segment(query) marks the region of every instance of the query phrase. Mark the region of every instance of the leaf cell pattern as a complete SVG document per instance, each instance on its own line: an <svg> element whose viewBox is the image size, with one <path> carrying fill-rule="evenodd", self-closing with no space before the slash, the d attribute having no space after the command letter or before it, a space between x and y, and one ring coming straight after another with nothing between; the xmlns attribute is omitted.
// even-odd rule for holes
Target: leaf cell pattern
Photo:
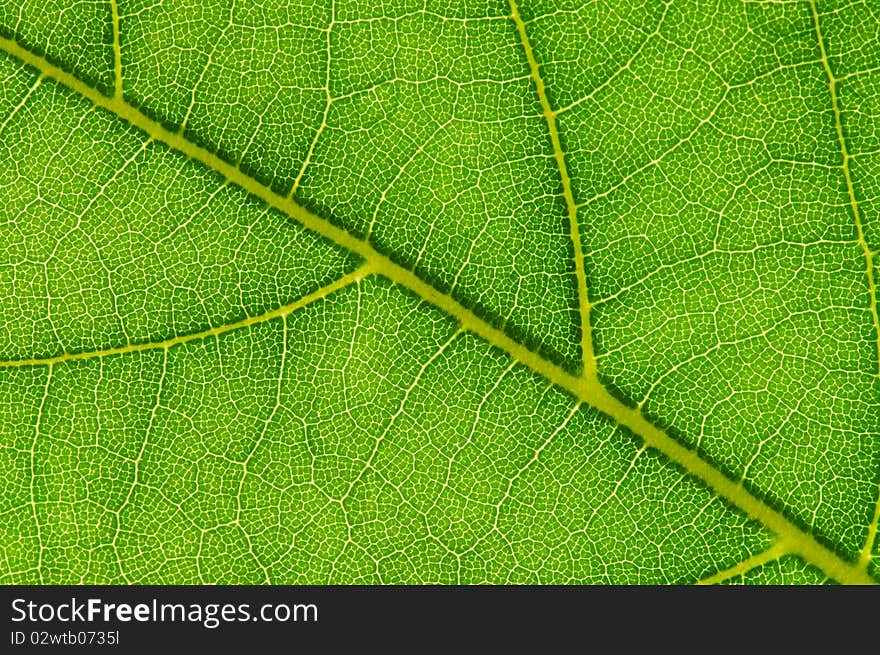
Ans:
<svg viewBox="0 0 880 655"><path fill-rule="evenodd" d="M0 2L0 291L0 579L6 582L231 583L679 583L804 584L876 582L880 557L880 347L877 294L880 193L880 13L868 0L609 0L444 2L102 1L8 2Z"/></svg>

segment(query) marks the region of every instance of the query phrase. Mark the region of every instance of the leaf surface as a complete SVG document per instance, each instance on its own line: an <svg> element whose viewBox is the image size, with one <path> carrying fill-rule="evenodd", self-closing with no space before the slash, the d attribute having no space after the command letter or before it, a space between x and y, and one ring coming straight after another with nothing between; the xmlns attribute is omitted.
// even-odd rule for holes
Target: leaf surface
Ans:
<svg viewBox="0 0 880 655"><path fill-rule="evenodd" d="M0 3L0 468L3 472L2 579L8 582L442 582L790 583L867 582L876 576L880 431L877 292L880 15L866 2L641 2L329 3L111 2Z"/></svg>

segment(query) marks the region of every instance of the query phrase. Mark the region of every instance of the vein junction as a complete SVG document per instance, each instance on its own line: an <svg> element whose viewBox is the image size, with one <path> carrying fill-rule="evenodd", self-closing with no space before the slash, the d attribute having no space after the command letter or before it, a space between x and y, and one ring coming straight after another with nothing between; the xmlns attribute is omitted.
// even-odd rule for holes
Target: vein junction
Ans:
<svg viewBox="0 0 880 655"><path fill-rule="evenodd" d="M526 57L530 71L547 125L553 149L553 155L558 167L563 193L568 215L574 262L580 313L581 345L583 369L584 375L596 377L596 365L591 335L590 306L578 217L578 206L575 200L556 121L556 112L552 109L534 52L530 42L525 23L521 17L515 0L510 0L511 17L516 26Z"/></svg>
<svg viewBox="0 0 880 655"><path fill-rule="evenodd" d="M462 328L476 334L549 381L563 388L580 401L607 415L640 437L646 445L657 450L743 512L776 533L788 552L800 556L840 582L868 584L875 582L864 569L846 561L797 525L708 462L650 422L635 408L629 407L613 396L600 384L594 370L586 366L583 375L573 375L514 340L501 330L481 319L450 296L440 292L411 271L397 264L365 242L274 191L209 151L168 130L127 103L118 95L108 98L82 81L8 39L0 38L0 49L29 65L143 131L152 139L163 143L214 171L318 234L363 258L367 266L292 304L261 316L161 343L125 347L110 351L64 355L56 359L6 362L2 365L36 365L157 347L167 348L175 344L219 334L278 316L284 316L304 305L370 273L379 274L408 289L458 320ZM579 283L583 321L586 317L586 288L581 257ZM557 133L554 148L563 175L564 161ZM577 237L576 217L569 203L573 242ZM550 111L544 95L545 111ZM589 333L585 330L584 337L589 342ZM554 132L554 123L547 122ZM585 361L590 358L585 349Z"/></svg>
<svg viewBox="0 0 880 655"><path fill-rule="evenodd" d="M193 333L173 337L159 342L139 343L102 350L65 353L54 357L0 361L0 368L46 365L50 366L62 362L113 356L156 349L167 350L172 347L207 338L220 336L227 333L278 318L284 318L293 312L326 297L339 290L366 277L371 271L370 265L365 265L325 286L289 304L258 315Z"/></svg>

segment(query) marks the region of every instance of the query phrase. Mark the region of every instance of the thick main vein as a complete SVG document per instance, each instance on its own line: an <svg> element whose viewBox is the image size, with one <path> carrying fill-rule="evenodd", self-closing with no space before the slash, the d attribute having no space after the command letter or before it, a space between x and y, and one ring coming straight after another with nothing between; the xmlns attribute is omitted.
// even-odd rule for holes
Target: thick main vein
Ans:
<svg viewBox="0 0 880 655"><path fill-rule="evenodd" d="M842 160L841 166L849 199L850 209L855 223L858 244L864 255L869 294L869 303L876 343L877 369L876 375L880 377L880 318L878 318L877 287L874 275L873 253L868 246L862 222L860 209L854 187L849 164L851 159L843 130L837 90L838 80L832 71L828 57L824 38L822 34L819 16L815 0L809 0L817 40L819 46L822 64L828 80L831 102ZM880 521L880 488L878 488L878 497L875 503L874 515L868 530L867 537L861 552L859 562L862 567L866 568L871 559L873 546Z"/></svg>
<svg viewBox="0 0 880 655"><path fill-rule="evenodd" d="M546 379L565 389L580 401L593 407L640 437L646 445L657 450L748 516L775 532L793 554L797 554L825 571L828 576L844 583L870 584L875 582L864 569L853 565L819 542L809 533L746 489L741 482L734 482L715 466L650 422L635 408L629 407L613 396L600 384L595 376L575 376L514 340L504 332L477 316L452 297L439 291L411 271L394 262L365 242L276 192L204 148L196 145L149 118L120 98L105 96L79 79L6 38L0 38L0 49L29 65L145 132L153 139L163 143L216 172L313 231L362 257L370 271L380 274L411 291L459 321L463 329L473 332Z"/></svg>
<svg viewBox="0 0 880 655"><path fill-rule="evenodd" d="M575 200L556 121L556 114L549 101L543 79L524 22L521 18L516 0L509 0L511 15L519 36L547 125L555 159L559 172L563 195L568 215L579 304L583 374L588 377L596 377L596 366L591 334L590 307L578 218L578 206Z"/></svg>

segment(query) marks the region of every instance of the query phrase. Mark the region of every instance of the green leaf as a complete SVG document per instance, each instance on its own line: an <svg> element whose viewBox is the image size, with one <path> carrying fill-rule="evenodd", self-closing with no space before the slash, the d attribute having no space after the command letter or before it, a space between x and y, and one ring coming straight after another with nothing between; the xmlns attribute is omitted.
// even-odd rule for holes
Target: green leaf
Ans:
<svg viewBox="0 0 880 655"><path fill-rule="evenodd" d="M880 15L868 1L698 1L322 3L204 1L2 2L0 14L0 580L7 583L482 583L865 583L880 579L880 349L877 297L880 191Z"/></svg>

